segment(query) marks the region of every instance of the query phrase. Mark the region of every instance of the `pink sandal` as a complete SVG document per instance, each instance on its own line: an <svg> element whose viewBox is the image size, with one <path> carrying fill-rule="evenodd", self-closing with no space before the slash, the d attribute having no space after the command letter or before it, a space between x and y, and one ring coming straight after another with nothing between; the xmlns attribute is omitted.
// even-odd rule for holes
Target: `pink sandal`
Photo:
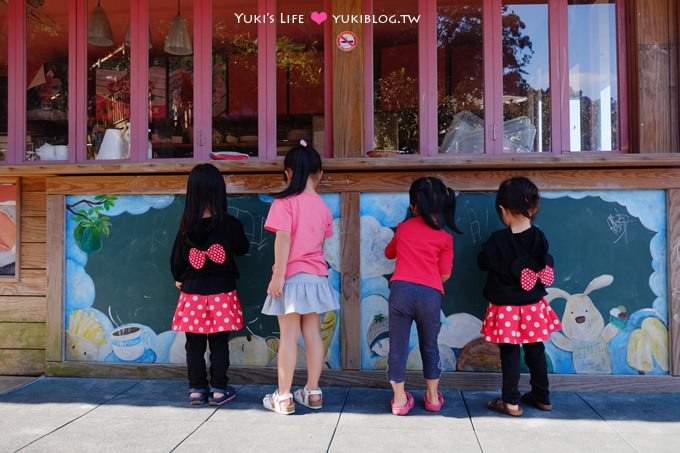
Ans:
<svg viewBox="0 0 680 453"><path fill-rule="evenodd" d="M405 405L397 407L394 404L394 400L391 401L391 410L392 414L397 415L407 415L414 406L415 405L413 397L409 392L405 392L407 399L407 401Z"/></svg>
<svg viewBox="0 0 680 453"><path fill-rule="evenodd" d="M427 398L427 394L425 394L423 398L425 410L432 412L439 412L441 409L444 403L444 399L440 391L438 389L437 393L438 399L438 403L433 403L429 402Z"/></svg>

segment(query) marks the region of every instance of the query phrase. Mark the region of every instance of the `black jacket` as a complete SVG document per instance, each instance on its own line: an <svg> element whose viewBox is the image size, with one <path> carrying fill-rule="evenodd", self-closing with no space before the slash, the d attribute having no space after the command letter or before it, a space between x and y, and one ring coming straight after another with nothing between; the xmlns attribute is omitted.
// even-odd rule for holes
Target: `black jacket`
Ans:
<svg viewBox="0 0 680 453"><path fill-rule="evenodd" d="M200 229L186 234L178 233L173 246L170 262L172 275L175 281L182 282L182 291L186 293L206 295L232 291L236 289L236 281L239 277L239 273L234 256L247 254L250 244L244 232L243 227L239 220L227 214L223 228L212 230L210 226L210 217L201 221ZM211 245L216 243L221 245L226 253L226 259L221 265L207 258L202 268L196 269L189 263L189 253L191 248L196 248L203 251L207 250Z"/></svg>
<svg viewBox="0 0 680 453"><path fill-rule="evenodd" d="M553 258L548 252L548 243L543 233L539 228L532 226L528 230L515 234L508 228L494 232L483 245L477 259L480 269L488 272L485 286L483 292L488 301L496 305L525 305L537 302L547 294L544 285L539 279L534 287L528 291L521 288L520 276L523 269L528 268L537 272L548 266L553 268Z"/></svg>

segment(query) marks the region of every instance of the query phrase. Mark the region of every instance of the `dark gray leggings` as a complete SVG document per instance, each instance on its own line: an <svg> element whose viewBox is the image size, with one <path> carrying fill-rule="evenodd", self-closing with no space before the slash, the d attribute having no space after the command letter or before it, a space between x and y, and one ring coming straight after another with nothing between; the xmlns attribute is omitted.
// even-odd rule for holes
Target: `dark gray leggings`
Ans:
<svg viewBox="0 0 680 453"><path fill-rule="evenodd" d="M423 374L425 379L438 379L441 374L441 367L437 340L441 325L440 318L441 303L442 295L437 289L415 283L396 281L391 284L389 300L389 326L390 348L388 358L388 377L390 382L397 383L404 382L406 377L406 365L409 352L408 348L410 332L413 320L416 324L423 367Z"/></svg>

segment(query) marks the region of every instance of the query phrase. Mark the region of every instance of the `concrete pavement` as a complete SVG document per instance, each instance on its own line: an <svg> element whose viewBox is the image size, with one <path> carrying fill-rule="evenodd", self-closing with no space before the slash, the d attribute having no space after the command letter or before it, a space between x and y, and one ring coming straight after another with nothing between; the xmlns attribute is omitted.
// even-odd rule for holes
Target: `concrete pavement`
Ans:
<svg viewBox="0 0 680 453"><path fill-rule="evenodd" d="M149 380L43 377L31 381L0 378L0 452L264 452L461 452L620 453L631 452L680 453L680 393L581 393L553 392L554 410L547 413L525 406L523 417L514 418L489 411L485 405L497 392L442 389L446 404L440 414L427 413L422 406L422 390L412 389L417 406L408 416L399 417L389 414L390 390L384 389L349 387L324 387L324 409L314 412L299 405L295 415L284 416L262 409L261 398L275 388L271 385L237 385L238 397L221 408L191 407L187 404L187 383L179 380Z"/></svg>

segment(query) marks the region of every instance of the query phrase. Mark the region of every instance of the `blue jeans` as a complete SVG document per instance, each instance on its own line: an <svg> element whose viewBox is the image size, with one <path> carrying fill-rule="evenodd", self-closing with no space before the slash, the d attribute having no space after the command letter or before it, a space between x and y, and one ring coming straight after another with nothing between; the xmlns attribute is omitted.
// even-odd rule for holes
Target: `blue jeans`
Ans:
<svg viewBox="0 0 680 453"><path fill-rule="evenodd" d="M406 365L409 352L408 348L410 332L413 321L416 323L423 366L423 374L425 379L439 379L441 372L441 367L437 340L441 325L440 314L442 294L436 289L423 285L401 281L394 281L391 285L389 300L389 328L390 348L388 356L388 378L391 383L400 383L406 380Z"/></svg>

